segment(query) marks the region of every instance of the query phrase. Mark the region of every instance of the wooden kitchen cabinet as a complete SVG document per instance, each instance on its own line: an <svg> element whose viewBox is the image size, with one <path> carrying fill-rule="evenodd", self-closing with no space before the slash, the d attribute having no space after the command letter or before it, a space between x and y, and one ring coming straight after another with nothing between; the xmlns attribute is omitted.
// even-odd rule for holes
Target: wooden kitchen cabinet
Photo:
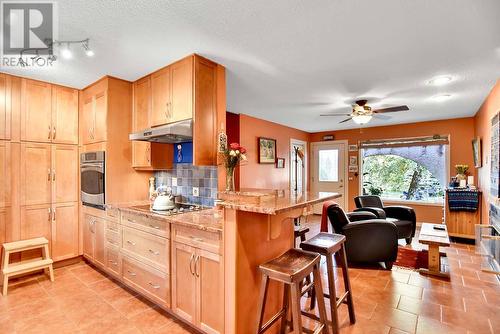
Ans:
<svg viewBox="0 0 500 334"><path fill-rule="evenodd" d="M9 139L11 138L10 133L11 123L10 125L11 120L10 103L10 76L0 73L0 140Z"/></svg>
<svg viewBox="0 0 500 334"><path fill-rule="evenodd" d="M64 144L78 144L78 90L61 86L53 85L52 88L52 142Z"/></svg>
<svg viewBox="0 0 500 334"><path fill-rule="evenodd" d="M51 148L51 144L31 143L25 142L21 144L21 172L20 174L21 180L20 184L21 188L21 205L26 205L51 204L52 173Z"/></svg>
<svg viewBox="0 0 500 334"><path fill-rule="evenodd" d="M173 312L192 324L196 324L196 292L197 281L193 269L193 264L196 254L196 248L173 241L172 254L172 308Z"/></svg>
<svg viewBox="0 0 500 334"><path fill-rule="evenodd" d="M77 146L69 145L52 145L52 195L52 200L54 203L69 202L74 202L78 201L79 179L79 155Z"/></svg>
<svg viewBox="0 0 500 334"><path fill-rule="evenodd" d="M93 139L94 114L94 98L90 97L83 100L82 107L82 115L81 119L82 119L81 125L82 137L83 144L88 144L92 143Z"/></svg>
<svg viewBox="0 0 500 334"><path fill-rule="evenodd" d="M84 215L83 238L83 255L96 264L104 268L106 267L105 240L105 220L102 218L87 214Z"/></svg>
<svg viewBox="0 0 500 334"><path fill-rule="evenodd" d="M22 79L21 94L21 140L36 142L51 142L52 138L52 85L48 83L26 79Z"/></svg>
<svg viewBox="0 0 500 334"><path fill-rule="evenodd" d="M170 112L171 116L169 122L175 122L193 118L193 78L194 56L191 56L183 59L169 66L171 73L171 91Z"/></svg>
<svg viewBox="0 0 500 334"><path fill-rule="evenodd" d="M173 245L172 264L172 308L174 312L187 321L193 324L208 333L223 333L224 325L224 288L223 284L224 280L222 259L221 255L209 252L205 250L180 243L174 241Z"/></svg>
<svg viewBox="0 0 500 334"><path fill-rule="evenodd" d="M84 99L83 106L83 143L88 144L102 142L107 140L107 91L105 90L99 90Z"/></svg>
<svg viewBox="0 0 500 334"><path fill-rule="evenodd" d="M57 261L63 260L79 256L78 251L79 240L78 233L79 228L78 219L78 202L73 202L71 203L62 203L53 205L52 210L52 229L51 233L52 243L52 260Z"/></svg>
<svg viewBox="0 0 500 334"><path fill-rule="evenodd" d="M11 154L10 143L5 141L0 141L0 209L10 205L10 186L11 181L10 177L11 161Z"/></svg>
<svg viewBox="0 0 500 334"><path fill-rule="evenodd" d="M21 207L21 231L20 235L21 239L27 239L39 237L44 237L48 240L50 245L51 237L52 209L50 204L43 204L41 205L37 205L25 206Z"/></svg>
<svg viewBox="0 0 500 334"><path fill-rule="evenodd" d="M173 157L173 144L164 144L139 141L132 141L132 167L141 170L164 170L172 167ZM132 114L132 132L140 131L150 127L152 122L151 103L151 77L148 76L135 82L133 86L133 98L134 102Z"/></svg>
<svg viewBox="0 0 500 334"><path fill-rule="evenodd" d="M0 206L0 244L4 244L2 243L6 242L6 232L7 214L7 209L5 208L1 208Z"/></svg>
<svg viewBox="0 0 500 334"><path fill-rule="evenodd" d="M157 126L166 124L171 122L172 117L171 110L171 71L170 67L166 67L152 74L151 75L151 90L152 94L151 103L151 120L150 122L151 126Z"/></svg>

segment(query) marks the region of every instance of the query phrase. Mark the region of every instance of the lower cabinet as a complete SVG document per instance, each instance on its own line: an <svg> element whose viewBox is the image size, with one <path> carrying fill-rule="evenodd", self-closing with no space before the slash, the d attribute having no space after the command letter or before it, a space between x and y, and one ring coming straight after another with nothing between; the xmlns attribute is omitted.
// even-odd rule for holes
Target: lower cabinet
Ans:
<svg viewBox="0 0 500 334"><path fill-rule="evenodd" d="M64 260L78 256L79 235L78 234L78 202L71 202L69 203L64 203L54 204L52 211L52 257L54 261Z"/></svg>
<svg viewBox="0 0 500 334"><path fill-rule="evenodd" d="M104 243L105 237L104 235L105 221L103 218L98 217L88 214L84 214L83 231L83 254L86 258L90 260L96 264L104 268L106 267L105 256L105 247Z"/></svg>
<svg viewBox="0 0 500 334"><path fill-rule="evenodd" d="M172 253L172 309L176 314L204 331L208 333L223 333L224 325L224 285L223 268L221 255L188 245L177 242L173 242Z"/></svg>

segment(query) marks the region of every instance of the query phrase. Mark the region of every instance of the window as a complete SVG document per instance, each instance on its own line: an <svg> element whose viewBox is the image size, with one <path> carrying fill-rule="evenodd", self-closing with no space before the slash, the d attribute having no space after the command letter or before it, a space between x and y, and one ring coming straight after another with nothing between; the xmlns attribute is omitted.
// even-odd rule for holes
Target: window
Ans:
<svg viewBox="0 0 500 334"><path fill-rule="evenodd" d="M338 155L339 151L336 149L332 149L330 150L319 150L319 160L318 169L319 167L318 173L320 182L338 182L339 178L338 177Z"/></svg>
<svg viewBox="0 0 500 334"><path fill-rule="evenodd" d="M411 146L408 140L400 140L396 143L392 142L365 145L361 144L362 173L362 192L366 195L380 195L384 200L403 201L414 201L428 203L443 203L444 190L448 179L448 165L446 151L448 147L447 141L439 141L419 142L412 139Z"/></svg>

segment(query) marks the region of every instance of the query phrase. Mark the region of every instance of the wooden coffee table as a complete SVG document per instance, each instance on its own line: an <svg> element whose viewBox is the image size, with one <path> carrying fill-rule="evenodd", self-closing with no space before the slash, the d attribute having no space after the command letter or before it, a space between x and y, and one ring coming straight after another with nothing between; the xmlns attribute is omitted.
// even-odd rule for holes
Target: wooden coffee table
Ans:
<svg viewBox="0 0 500 334"><path fill-rule="evenodd" d="M428 245L428 268L420 268L419 271L421 274L432 275L448 278L450 277L450 275L441 264L441 258L439 248L440 246L449 247L450 243L449 237L446 225L442 224L437 224L423 223L420 230L419 239L420 243ZM433 228L436 227L444 228L444 230Z"/></svg>

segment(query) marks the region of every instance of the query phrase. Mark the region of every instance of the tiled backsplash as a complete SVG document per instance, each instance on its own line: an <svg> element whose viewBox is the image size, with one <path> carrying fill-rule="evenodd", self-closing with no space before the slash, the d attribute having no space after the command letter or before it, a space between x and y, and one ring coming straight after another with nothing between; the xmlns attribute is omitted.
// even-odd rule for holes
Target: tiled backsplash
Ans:
<svg viewBox="0 0 500 334"><path fill-rule="evenodd" d="M183 202L208 206L214 206L214 201L217 197L217 166L193 166L192 164L184 163L179 164L174 164L173 169L169 170L156 172L154 176L156 177L156 187L163 186L168 186L172 188L172 193L175 195L181 195ZM199 187L199 196L193 196L193 187ZM172 186L172 179L173 177L177 178L177 186Z"/></svg>

